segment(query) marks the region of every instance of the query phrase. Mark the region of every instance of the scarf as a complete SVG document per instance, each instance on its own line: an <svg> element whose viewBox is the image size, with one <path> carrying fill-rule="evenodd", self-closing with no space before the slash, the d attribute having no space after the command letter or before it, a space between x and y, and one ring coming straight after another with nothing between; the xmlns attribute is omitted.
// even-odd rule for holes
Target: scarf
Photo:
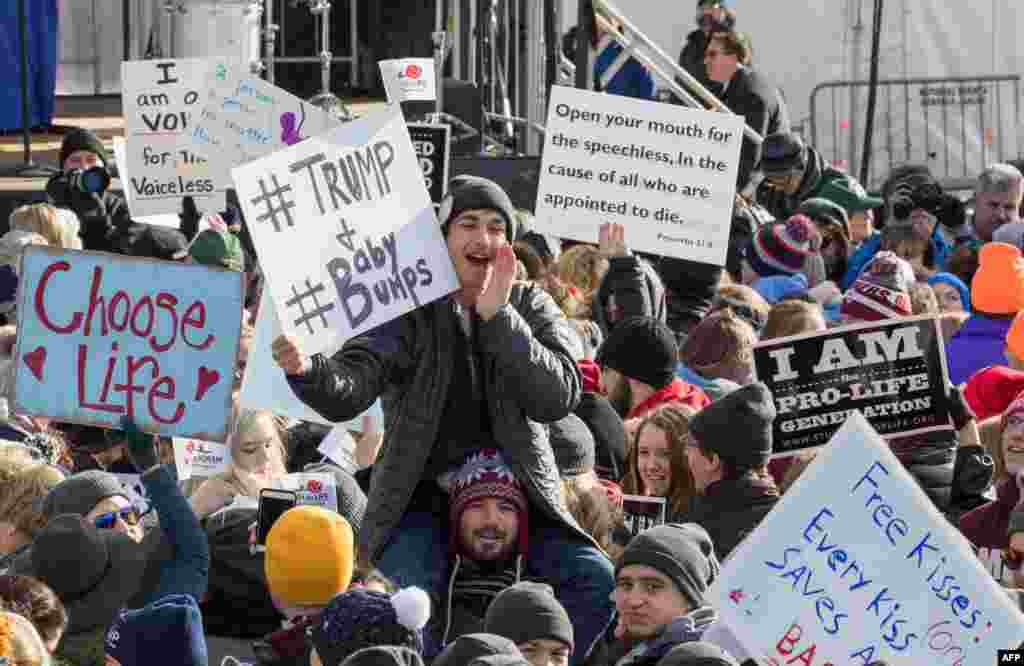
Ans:
<svg viewBox="0 0 1024 666"><path fill-rule="evenodd" d="M717 612L711 606L702 606L685 615L673 619L663 630L660 635L650 640L641 642L617 662L616 666L630 666L639 662L649 660L657 661L678 644L699 641L705 632L717 619Z"/></svg>
<svg viewBox="0 0 1024 666"><path fill-rule="evenodd" d="M676 401L681 402L696 409L700 409L711 403L700 390L676 377L670 383L654 392L646 399L631 409L624 420L628 420L641 417L662 404Z"/></svg>

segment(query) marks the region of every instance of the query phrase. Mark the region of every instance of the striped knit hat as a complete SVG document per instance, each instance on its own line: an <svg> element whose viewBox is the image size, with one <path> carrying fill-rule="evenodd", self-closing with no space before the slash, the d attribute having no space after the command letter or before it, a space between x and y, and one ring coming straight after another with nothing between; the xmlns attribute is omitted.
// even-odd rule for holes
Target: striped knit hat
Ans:
<svg viewBox="0 0 1024 666"><path fill-rule="evenodd" d="M500 452L493 449L484 449L470 455L461 468L447 480L450 497L451 538L452 553L457 552L459 543L458 534L463 511L474 500L486 498L499 498L507 500L517 507L519 514L518 550L522 554L526 553L528 505L522 486L504 460Z"/></svg>
<svg viewBox="0 0 1024 666"><path fill-rule="evenodd" d="M792 275L801 272L807 258L816 250L820 242L817 230L812 220L803 214L793 216L783 223L779 222L763 225L752 238L746 254L746 258L752 270L762 277L781 275Z"/></svg>
<svg viewBox="0 0 1024 666"><path fill-rule="evenodd" d="M841 307L841 313L844 320L865 321L876 321L912 315L912 307L910 290L915 281L914 273L910 264L890 251L882 251L877 253L844 296Z"/></svg>

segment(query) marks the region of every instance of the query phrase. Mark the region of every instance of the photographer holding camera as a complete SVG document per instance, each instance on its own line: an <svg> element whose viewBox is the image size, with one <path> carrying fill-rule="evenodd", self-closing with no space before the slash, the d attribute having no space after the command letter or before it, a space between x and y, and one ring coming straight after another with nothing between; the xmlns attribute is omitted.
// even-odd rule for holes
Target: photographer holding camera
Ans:
<svg viewBox="0 0 1024 666"><path fill-rule="evenodd" d="M80 234L84 249L172 260L187 255L187 239L182 232L174 229L138 223L131 219L127 204L122 196L109 190L111 179L107 166L108 157L104 146L94 133L84 128L72 128L64 136L60 152L61 173L55 175L47 182L46 191L51 203L56 207L69 209L76 213L80 221Z"/></svg>
<svg viewBox="0 0 1024 666"><path fill-rule="evenodd" d="M933 180L918 184L908 192L897 193L890 203L891 216L887 225L903 225L912 226L918 236L929 240L922 267L932 271L938 271L944 268L951 249L943 234L943 229L954 230L963 224L965 217L965 206L959 199L942 191L941 187ZM848 269L839 286L844 290L848 289L881 246L881 234L877 232L864 242L849 260Z"/></svg>

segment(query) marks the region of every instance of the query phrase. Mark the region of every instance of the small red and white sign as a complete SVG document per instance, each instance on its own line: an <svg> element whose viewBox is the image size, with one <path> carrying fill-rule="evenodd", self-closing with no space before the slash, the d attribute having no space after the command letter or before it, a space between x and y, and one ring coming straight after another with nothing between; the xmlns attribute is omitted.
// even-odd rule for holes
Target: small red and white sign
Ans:
<svg viewBox="0 0 1024 666"><path fill-rule="evenodd" d="M436 88L435 65L433 60L429 58L410 58L378 61L384 83L389 103L399 103L409 101L436 101Z"/></svg>

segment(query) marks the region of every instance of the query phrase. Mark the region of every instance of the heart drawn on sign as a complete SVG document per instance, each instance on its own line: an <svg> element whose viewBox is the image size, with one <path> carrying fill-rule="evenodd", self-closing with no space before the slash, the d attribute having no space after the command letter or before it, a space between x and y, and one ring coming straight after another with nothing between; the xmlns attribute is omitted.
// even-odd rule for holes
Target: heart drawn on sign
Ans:
<svg viewBox="0 0 1024 666"><path fill-rule="evenodd" d="M220 373L216 370L211 370L204 366L200 366L198 370L198 382L195 397L195 401L200 401L205 395L209 388L217 384L220 379Z"/></svg>
<svg viewBox="0 0 1024 666"><path fill-rule="evenodd" d="M23 359L26 365L39 382L43 382L43 371L47 355L46 347L40 346L33 351L24 355Z"/></svg>

